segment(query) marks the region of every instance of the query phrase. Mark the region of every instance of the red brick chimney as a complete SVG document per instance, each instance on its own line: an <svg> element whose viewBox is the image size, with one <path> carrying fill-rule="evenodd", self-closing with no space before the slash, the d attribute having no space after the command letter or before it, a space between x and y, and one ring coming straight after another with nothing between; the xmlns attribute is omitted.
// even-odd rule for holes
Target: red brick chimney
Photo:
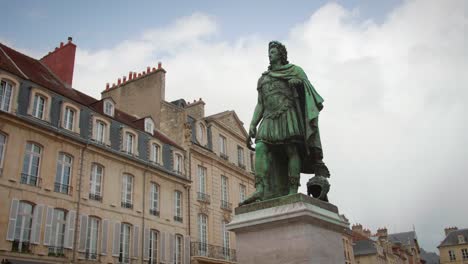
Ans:
<svg viewBox="0 0 468 264"><path fill-rule="evenodd" d="M67 86L72 87L75 58L76 49L76 45L72 42L72 38L69 36L68 41L64 46L62 42L59 47L39 60L43 63L58 77L64 82Z"/></svg>

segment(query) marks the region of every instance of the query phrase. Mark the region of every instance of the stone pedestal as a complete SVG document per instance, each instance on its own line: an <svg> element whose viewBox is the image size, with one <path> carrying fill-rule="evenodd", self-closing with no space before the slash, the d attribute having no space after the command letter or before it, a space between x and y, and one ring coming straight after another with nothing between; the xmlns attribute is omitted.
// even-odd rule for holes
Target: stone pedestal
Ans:
<svg viewBox="0 0 468 264"><path fill-rule="evenodd" d="M336 264L345 263L342 235L349 224L344 217L340 216L336 206L310 197L303 194L295 194L239 207L235 209L235 216L227 228L231 231L235 232L237 241L237 259L239 264L300 264L304 263L313 264Z"/></svg>

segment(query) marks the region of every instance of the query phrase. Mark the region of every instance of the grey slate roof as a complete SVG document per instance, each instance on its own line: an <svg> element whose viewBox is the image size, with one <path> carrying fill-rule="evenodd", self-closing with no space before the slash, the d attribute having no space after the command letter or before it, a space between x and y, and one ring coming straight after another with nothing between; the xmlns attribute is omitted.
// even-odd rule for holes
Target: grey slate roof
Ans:
<svg viewBox="0 0 468 264"><path fill-rule="evenodd" d="M364 240L359 240L354 243L353 248L353 249L355 256L366 255L372 254L376 254L377 252L377 250L375 246L375 242L371 240L366 240L368 239Z"/></svg>
<svg viewBox="0 0 468 264"><path fill-rule="evenodd" d="M393 243L397 243L399 242L403 245L408 245L408 242L412 247L415 246L415 241L417 240L416 233L413 231L408 231L410 232L406 232L391 234L388 235L388 239Z"/></svg>
<svg viewBox="0 0 468 264"><path fill-rule="evenodd" d="M420 255L422 259L426 261L426 264L439 264L439 257L436 253L432 252L426 252L422 247L421 249L421 253Z"/></svg>
<svg viewBox="0 0 468 264"><path fill-rule="evenodd" d="M439 247L444 246L448 246L455 245L459 244L458 236L461 235L463 235L465 239L465 240L468 244L468 229L462 229L454 231L453 231L449 233L439 246Z"/></svg>

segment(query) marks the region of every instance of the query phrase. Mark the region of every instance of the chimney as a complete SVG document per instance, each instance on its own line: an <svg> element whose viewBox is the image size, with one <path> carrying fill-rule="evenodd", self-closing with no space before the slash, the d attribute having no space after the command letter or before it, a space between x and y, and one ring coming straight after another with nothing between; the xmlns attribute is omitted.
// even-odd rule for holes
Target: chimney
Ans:
<svg viewBox="0 0 468 264"><path fill-rule="evenodd" d="M364 229L363 233L366 237L370 238L371 236L371 231L368 229Z"/></svg>
<svg viewBox="0 0 468 264"><path fill-rule="evenodd" d="M358 232L359 233L363 233L363 228L361 224L356 224L352 226L352 231Z"/></svg>
<svg viewBox="0 0 468 264"><path fill-rule="evenodd" d="M387 228L379 228L377 231L376 235L380 238L385 238L389 235L388 234Z"/></svg>
<svg viewBox="0 0 468 264"><path fill-rule="evenodd" d="M158 62L158 69L162 69L162 62Z"/></svg>
<svg viewBox="0 0 468 264"><path fill-rule="evenodd" d="M448 227L444 230L445 232L446 237L450 232L456 231L459 229L456 227Z"/></svg>
<svg viewBox="0 0 468 264"><path fill-rule="evenodd" d="M62 81L69 87L72 87L75 60L76 46L72 41L70 36L66 44L60 43L60 47L51 52L39 60L44 64Z"/></svg>

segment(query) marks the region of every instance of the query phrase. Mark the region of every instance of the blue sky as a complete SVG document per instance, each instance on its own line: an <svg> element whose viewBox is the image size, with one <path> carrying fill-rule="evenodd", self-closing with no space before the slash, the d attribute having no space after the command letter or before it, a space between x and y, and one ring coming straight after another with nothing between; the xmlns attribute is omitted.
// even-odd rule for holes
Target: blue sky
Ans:
<svg viewBox="0 0 468 264"><path fill-rule="evenodd" d="M137 2L120 0L112 1L93 1L89 0L77 1L46 1L22 0L20 1L4 1L2 10L8 10L2 14L2 21L13 21L8 26L0 28L0 37L12 43L18 47L26 49L47 50L56 45L57 41L64 40L71 35L81 48L90 49L106 48L115 45L123 40L134 38L150 27L167 25L176 18L189 15L195 12L202 12L215 18L223 30L215 38L231 40L244 35L261 34L268 38L279 39L285 38L290 28L294 25L308 18L316 10L328 2L323 0L275 1L157 1L146 0ZM378 22L382 21L390 10L402 1L396 0L381 1L369 0L341 0L336 2L349 9L358 9L362 19L373 19Z"/></svg>
<svg viewBox="0 0 468 264"><path fill-rule="evenodd" d="M2 18L6 26L0 27L0 41L38 59L72 36L77 47L73 87L97 98L107 82L112 83L130 71L141 72L161 60L166 71L166 100L204 98L207 115L227 110L235 110L245 126L249 125L257 97L255 85L260 75L267 67L267 43L274 38L286 44L290 62L301 66L326 102L319 121L325 160L332 174L329 198L354 223L359 223L373 230L386 226L391 233L411 230L415 226L421 244L426 250L437 251L436 247L443 238L443 229L448 226L467 227L468 210L460 210L459 205L466 193L468 164L468 124L467 120L468 82L468 0L344 1L148 1L84 1L3 1ZM303 174L301 192L309 177Z"/></svg>

